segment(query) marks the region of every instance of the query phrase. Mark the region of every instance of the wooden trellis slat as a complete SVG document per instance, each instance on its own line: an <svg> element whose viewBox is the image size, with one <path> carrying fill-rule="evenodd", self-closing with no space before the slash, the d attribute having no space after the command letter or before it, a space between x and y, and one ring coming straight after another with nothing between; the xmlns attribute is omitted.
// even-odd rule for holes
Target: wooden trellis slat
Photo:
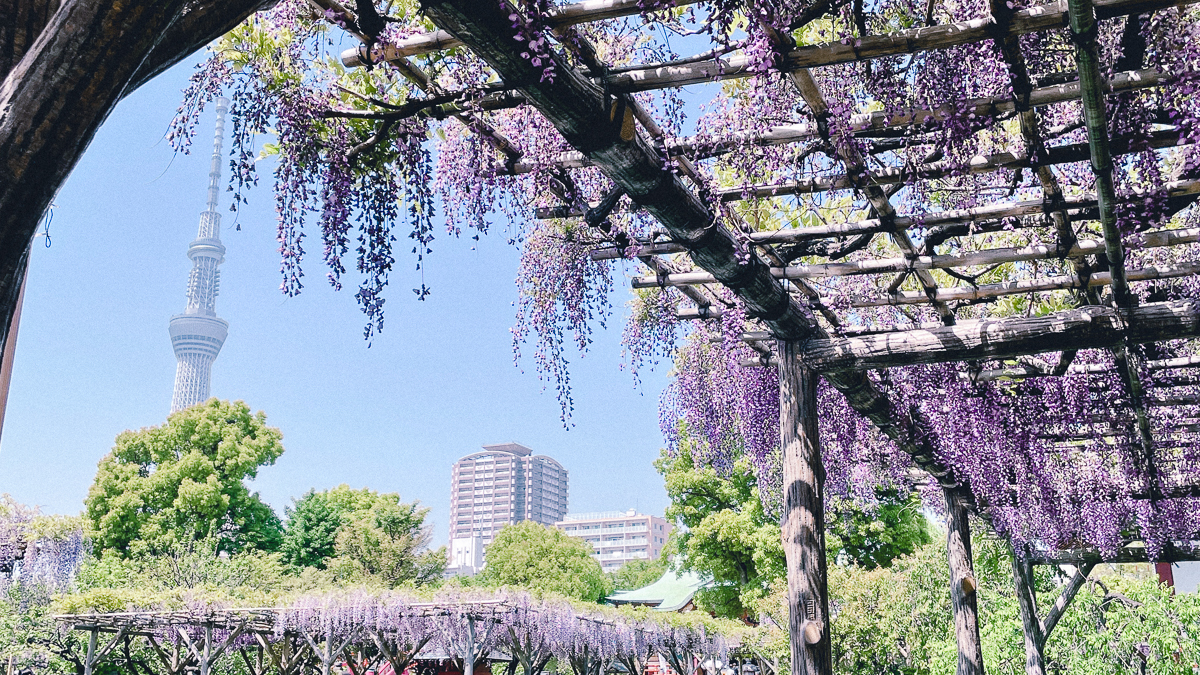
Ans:
<svg viewBox="0 0 1200 675"><path fill-rule="evenodd" d="M999 221L1003 219L1044 214L1048 205L1042 200L1021 200L968 209L943 211L918 217L901 216L896 218L894 226L901 228L923 227L928 229L953 225L971 225ZM879 219L867 219L853 222L810 227L762 231L750 234L748 239L753 243L794 243L851 236L884 231L888 225ZM1177 181L1164 186L1164 193L1171 198L1200 194L1200 181ZM1064 201L1063 206L1072 213L1095 208L1097 202L1092 194ZM594 260L614 259L624 257L624 252L612 247L595 249L591 255ZM683 250L679 244L664 242L645 246L657 253L675 253ZM1144 195L1132 195L1129 200L1141 199Z"/></svg>
<svg viewBox="0 0 1200 675"><path fill-rule="evenodd" d="M545 21L551 29L559 29L581 24L634 15L641 12L645 2L636 0L588 0L582 2L549 8ZM462 46L462 42L445 30L437 30L402 39L390 44L375 48L370 55L372 63L397 60L402 58L427 54ZM342 51L341 62L347 67L360 67L368 64L363 58L365 50L361 47ZM674 0L673 5L679 7L690 5L699 0Z"/></svg>
<svg viewBox="0 0 1200 675"><path fill-rule="evenodd" d="M1054 551L1039 551L1032 553L1029 557L1034 564L1047 565L1076 565L1106 563L1135 563L1200 561L1200 541L1181 541L1169 546L1154 561L1149 558L1145 547L1141 545L1128 545L1119 550L1115 555L1103 553L1093 549L1081 549Z"/></svg>
<svg viewBox="0 0 1200 675"><path fill-rule="evenodd" d="M875 112L850 116L848 127L857 135L870 135L877 132L916 129L944 120L951 115L958 115L964 107L980 117L1000 116L1017 111L1016 98L986 97L959 103L948 104L930 109L918 109L899 112ZM664 140L663 151L672 156L682 155L697 159L717 156L748 145L771 147L819 139L818 126L809 122L776 126L763 133L684 137ZM1155 68L1117 73L1108 81L1108 90L1114 93L1153 88L1176 80L1180 75L1162 73ZM577 152L563 152L549 164L522 160L499 172L503 174L522 174L545 169L575 169L593 166L589 159ZM1077 81L1034 89L1030 94L1028 106L1036 108L1079 99L1081 86ZM575 217L583 213L570 213ZM564 216L539 216L539 218Z"/></svg>
<svg viewBox="0 0 1200 675"><path fill-rule="evenodd" d="M771 268L771 272L776 278L789 279L826 278L901 272L909 270L931 270L964 267L986 266L1027 261L1058 259L1098 254L1105 251L1105 242L1097 240L1081 240L1065 253L1058 250L1057 245L1039 245L1017 248L993 248L961 254L870 259L861 261L793 265L781 268ZM688 272L668 275L635 277L631 283L633 288L649 288L661 286L678 286L716 283L712 276L703 272ZM1170 247L1200 241L1200 227L1152 232L1144 235L1143 248Z"/></svg>
<svg viewBox="0 0 1200 675"><path fill-rule="evenodd" d="M1125 264L1125 252L1116 212L1117 197L1113 179L1113 152L1110 145L1103 78L1101 74L1097 40L1098 29L1096 12L1092 0L1068 0L1070 34L1076 46L1076 62L1080 78L1083 114L1090 150L1091 165L1098 201L1099 219L1105 242L1112 298L1118 308L1129 308L1135 301L1127 282L1135 279ZM1144 455L1143 463L1153 486L1157 481L1153 456L1154 444L1141 381L1140 354L1123 343L1116 346L1114 353L1117 367L1128 388L1129 399L1134 410Z"/></svg>
<svg viewBox="0 0 1200 675"><path fill-rule="evenodd" d="M865 36L849 45L838 42L798 47L784 55L782 68L815 68L948 48L995 38L1063 28L1068 25L1067 4L1060 1L1032 7L1014 12L1006 30L998 30L990 17L887 34ZM601 80L609 91L625 93L677 87L708 82L748 77L756 74L749 58L743 55L696 62L658 65L609 75ZM1102 0L1095 3L1096 18L1105 19L1192 4L1198 0Z"/></svg>
<svg viewBox="0 0 1200 675"><path fill-rule="evenodd" d="M973 286L937 289L935 299L944 302L957 302L976 301L1015 295L1044 292L1080 289L1079 280L1073 275L1056 276ZM818 300L823 306L834 306L846 305L856 308L863 308L927 304L932 300L925 291L898 291L873 297L861 296L851 296L847 302L831 297L822 297ZM1131 281L1161 280L1200 275L1200 263L1177 264L1127 270L1127 279ZM1089 276L1088 287L1108 286L1112 281L1109 272L1097 272ZM806 278L798 273L797 278ZM658 285L648 283L644 286Z"/></svg>
<svg viewBox="0 0 1200 675"><path fill-rule="evenodd" d="M900 167L872 171L864 175L844 174L781 182L776 184L739 186L714 190L713 195L722 201L738 201L844 190L862 189L866 190L883 185L908 184L916 180L932 180L965 173L976 175L995 172L1004 169L1040 167L1087 161L1089 148L1087 143L1078 143L1049 148L1043 159L1033 162L1027 157L1010 152L994 153L976 156L964 167L958 163L944 160L918 166L914 168ZM1116 145L1116 155L1140 152L1147 148L1177 147L1181 133L1175 129L1155 131L1148 139L1120 139Z"/></svg>
<svg viewBox="0 0 1200 675"><path fill-rule="evenodd" d="M938 290L937 299L944 301L975 301L1014 295L1061 290L1080 289L1079 280L1073 275L1058 276L975 286ZM1125 270L1128 281L1141 281L1180 278L1200 274L1200 263L1177 264ZM850 299L849 306L861 308L925 304L931 300L923 293L911 291L900 291L893 294L871 298L860 297ZM1088 284L1091 288L1111 285L1111 274L1107 272L1098 272L1090 275ZM825 299L825 304L836 304L833 299Z"/></svg>
<svg viewBox="0 0 1200 675"><path fill-rule="evenodd" d="M1019 365L1005 368L983 370L976 373L961 373L960 377L973 381L984 382L1005 379L1023 379L1035 377L1048 377L1053 375L1048 369L1040 368L1029 365ZM1145 362L1144 366L1152 371L1180 369L1200 367L1200 356L1191 356L1160 360L1150 360ZM1111 372L1111 367L1104 364L1072 364L1065 373L1070 374L1097 374Z"/></svg>
<svg viewBox="0 0 1200 675"><path fill-rule="evenodd" d="M1019 356L1075 349L1108 348L1126 339L1132 344L1191 338L1200 336L1200 302L1181 300L1146 304L1131 309L1091 306L1034 317L988 319L959 322L956 326L893 332L867 336L817 339L806 341L802 354L806 364L824 374L850 370L870 370L920 364L992 359L1007 359ZM747 362L742 365L774 365L774 357L769 363Z"/></svg>

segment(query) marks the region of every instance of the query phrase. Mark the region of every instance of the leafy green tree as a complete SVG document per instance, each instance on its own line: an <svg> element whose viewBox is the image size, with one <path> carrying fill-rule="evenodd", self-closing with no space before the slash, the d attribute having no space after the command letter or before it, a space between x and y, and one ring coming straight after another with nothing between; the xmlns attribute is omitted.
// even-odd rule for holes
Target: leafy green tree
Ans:
<svg viewBox="0 0 1200 675"><path fill-rule="evenodd" d="M344 484L323 492L309 491L287 510L287 525L281 548L285 560L295 567L332 568L341 579L373 579L392 587L406 583L424 585L440 578L445 569L446 555L444 548L432 551L426 550L432 534L425 522L429 509L420 507L419 502L403 503L397 493L380 493L366 488L355 490Z"/></svg>
<svg viewBox="0 0 1200 675"><path fill-rule="evenodd" d="M910 554L932 541L928 521L921 511L920 497L914 492L903 496L893 488L876 491L876 504L864 505L854 500L836 498L829 500L826 517L827 549L835 560L870 569L889 566L894 559Z"/></svg>
<svg viewBox="0 0 1200 675"><path fill-rule="evenodd" d="M587 601L598 601L611 593L611 586L599 563L591 557L592 547L584 541L570 537L558 530L532 521L524 521L503 528L489 545L486 552L486 565L480 576L480 583L491 586L517 586L537 592L551 592Z"/></svg>
<svg viewBox="0 0 1200 675"><path fill-rule="evenodd" d="M682 524L685 529L676 531L676 540L683 568L699 572L709 577L714 584L697 594L698 605L722 617L745 617L753 603L767 593L772 583L784 577L786 571L779 525L765 514L750 462L744 457L737 460L727 476L696 462L689 448L685 446L673 456L664 451L654 465L663 477L671 504L666 510L666 517Z"/></svg>
<svg viewBox="0 0 1200 675"><path fill-rule="evenodd" d="M429 509L419 507L419 502L403 503L395 493L380 494L370 493L375 502L368 508L351 511L343 515L334 546L336 555L329 565L339 577L349 579L374 578L391 588L408 584L419 586L433 583L441 579L447 563L447 553L445 547L429 551L427 547L431 537L431 529L425 522Z"/></svg>
<svg viewBox="0 0 1200 675"><path fill-rule="evenodd" d="M328 497L328 493L321 493L311 490L297 500L293 500L293 506L285 508L286 524L280 549L285 561L296 567L312 567L325 570L328 560L336 555L335 548L338 530L341 526L344 513Z"/></svg>
<svg viewBox="0 0 1200 675"><path fill-rule="evenodd" d="M673 456L664 451L655 465L663 477L671 503L665 515L685 526L675 534L683 567L709 576L714 584L697 594L699 605L724 617L748 617L752 607L786 576L786 568L778 522L765 514L752 465L746 457L738 458L727 474L696 462L690 448L686 444ZM910 554L932 540L917 495L902 496L896 491L880 491L876 503L865 505L849 499L831 499L827 516L827 552L831 561L871 568L887 565L898 556Z"/></svg>
<svg viewBox="0 0 1200 675"><path fill-rule="evenodd" d="M662 577L668 568L668 562L665 555L655 560L636 559L628 561L615 571L608 574L611 585L616 590L629 590L641 588L653 583Z"/></svg>
<svg viewBox="0 0 1200 675"><path fill-rule="evenodd" d="M259 467L272 464L283 452L280 430L267 426L264 413L251 413L247 404L214 399L171 415L165 425L124 432L117 437L114 449L101 460L96 478L84 503L96 550L125 557L170 550L187 543L214 537L219 552L231 553L249 549L276 550L282 535L279 518L243 481L256 477Z"/></svg>

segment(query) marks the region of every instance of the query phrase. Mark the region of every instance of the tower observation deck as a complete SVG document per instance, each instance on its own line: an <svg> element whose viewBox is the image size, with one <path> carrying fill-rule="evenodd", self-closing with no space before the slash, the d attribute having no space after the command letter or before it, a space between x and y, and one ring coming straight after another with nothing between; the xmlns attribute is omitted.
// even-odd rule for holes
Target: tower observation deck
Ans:
<svg viewBox="0 0 1200 675"><path fill-rule="evenodd" d="M187 287L187 306L183 313L170 318L169 331L177 365L171 411L176 412L204 401L210 396L211 368L227 337L228 323L215 314L215 301L219 291L219 266L224 260L225 248L219 239L220 215L217 210L220 190L220 168L225 117L229 103L228 98L217 98L214 146L209 176L207 208L201 215L197 238L190 244L187 254L193 263Z"/></svg>

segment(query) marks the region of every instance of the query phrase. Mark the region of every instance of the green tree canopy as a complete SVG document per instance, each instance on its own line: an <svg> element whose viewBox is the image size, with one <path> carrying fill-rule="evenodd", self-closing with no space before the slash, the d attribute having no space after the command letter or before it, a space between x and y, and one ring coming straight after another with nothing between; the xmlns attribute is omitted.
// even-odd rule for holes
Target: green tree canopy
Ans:
<svg viewBox="0 0 1200 675"><path fill-rule="evenodd" d="M684 527L675 534L683 568L697 571L709 577L714 585L697 594L698 604L722 617L744 617L754 602L765 594L773 581L784 578L786 571L779 524L765 515L750 461L744 457L737 460L728 475L719 474L714 468L698 465L688 447L684 447L673 456L665 451L654 464L664 477L666 489L671 502L666 511L666 518L681 523Z"/></svg>
<svg viewBox="0 0 1200 675"><path fill-rule="evenodd" d="M390 587L406 584L423 585L440 578L445 568L446 553L444 548L431 551L427 547L432 534L425 520L430 509L420 507L419 502L404 503L397 493L380 493L366 488L355 490L344 484L324 492L309 491L287 510L288 521L281 548L285 560L296 567L332 568L340 579L374 579Z"/></svg>
<svg viewBox="0 0 1200 675"><path fill-rule="evenodd" d="M779 523L764 511L752 465L746 457L738 458L727 473L698 463L686 443L674 456L664 451L654 465L664 478L670 503L665 516L685 526L675 533L682 568L706 574L714 583L696 595L699 605L724 617L743 617L785 577L786 570ZM828 558L833 562L872 568L889 565L894 558L912 553L931 540L928 525L916 496L883 489L874 503L865 504L849 499L829 499L826 521Z"/></svg>
<svg viewBox="0 0 1200 675"><path fill-rule="evenodd" d="M95 549L124 557L172 550L187 543L214 537L219 551L231 553L249 549L276 550L281 540L281 523L273 511L243 481L256 477L259 468L273 463L283 453L280 430L267 426L264 413L251 413L247 404L214 399L171 415L165 425L120 433L112 451L101 460L94 483L84 503Z"/></svg>
<svg viewBox="0 0 1200 675"><path fill-rule="evenodd" d="M551 592L587 601L598 601L611 593L611 586L599 563L591 557L592 547L584 541L570 537L558 530L529 520L502 528L486 550L486 565L479 580L485 585L498 586L504 585L521 587L540 592Z"/></svg>
<svg viewBox="0 0 1200 675"><path fill-rule="evenodd" d="M866 505L847 499L831 499L826 514L827 548L834 559L869 569L889 566L895 558L911 554L932 541L928 521L922 513L920 498L915 492L903 495L892 489L876 491L877 503Z"/></svg>
<svg viewBox="0 0 1200 675"><path fill-rule="evenodd" d="M329 498L329 493L311 490L300 498L293 500L293 506L285 508L286 524L280 549L285 561L296 567L310 567L325 569L329 560L335 556L337 533L342 524L344 513Z"/></svg>
<svg viewBox="0 0 1200 675"><path fill-rule="evenodd" d="M656 560L636 559L628 561L615 571L608 574L611 585L616 590L631 590L641 588L653 583L662 577L668 568L668 561L665 554Z"/></svg>

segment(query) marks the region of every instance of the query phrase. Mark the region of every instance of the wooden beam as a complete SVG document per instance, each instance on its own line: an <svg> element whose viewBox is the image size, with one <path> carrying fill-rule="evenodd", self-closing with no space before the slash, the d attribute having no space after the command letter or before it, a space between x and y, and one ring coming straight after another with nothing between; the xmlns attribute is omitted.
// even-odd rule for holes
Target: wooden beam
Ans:
<svg viewBox="0 0 1200 675"><path fill-rule="evenodd" d="M1079 281L1072 275L1050 277L938 290L936 298L945 301L970 301L1030 293L1079 288ZM1126 278L1131 281L1179 278L1200 274L1200 262L1180 265L1144 268L1127 270ZM877 307L922 304L930 301L924 293L913 291L900 291L889 295L872 298L855 298L850 301L850 307ZM1089 286L1103 286L1110 284L1111 276L1109 272L1096 272L1089 277ZM833 299L822 299L827 304Z"/></svg>
<svg viewBox="0 0 1200 675"><path fill-rule="evenodd" d="M1034 564L1059 565L1067 564L1076 565L1106 563L1114 564L1155 562L1148 559L1147 550L1143 545L1126 545L1113 555L1106 555L1095 549L1081 549L1057 551L1038 552L1031 555L1030 559ZM1170 562L1183 562L1200 561L1200 555L1191 549L1199 542L1191 541L1183 541L1167 545L1160 557L1155 561Z"/></svg>
<svg viewBox="0 0 1200 675"><path fill-rule="evenodd" d="M1037 115L1030 102L1033 87L1025 59L1017 36L1008 36L995 42L1008 66L1010 85L1017 103L1017 113L1021 134L1025 144L1023 155L1027 157L1047 157L1047 146L1038 126ZM1035 172L1042 187L1045 201L1050 208L1049 215L1055 227L1057 242L1058 251L1071 251L1077 242L1068 211L1062 207L1063 194L1056 175L1051 167L1044 165L1037 165ZM1099 304L1098 293L1087 286L1086 282L1093 269L1086 256L1070 256L1072 267L1081 284L1076 294L1081 304ZM1007 0L990 0L992 19L999 26L1006 26L1013 16L1013 4Z"/></svg>
<svg viewBox="0 0 1200 675"><path fill-rule="evenodd" d="M1063 255L1056 245L1038 245L1019 248L987 249L963 254L882 258L848 262L791 265L783 268L771 267L772 276L782 279L797 279L839 277L900 272L911 270L931 270L964 267L988 266L1005 263L1094 255L1105 251L1105 242L1097 240L1079 241ZM710 274L702 272L686 272L653 277L649 276L635 277L631 283L634 289L660 286L679 286L716 283ZM1200 242L1200 228L1156 231L1145 235L1144 248L1167 247Z"/></svg>
<svg viewBox="0 0 1200 675"><path fill-rule="evenodd" d="M560 29L579 24L629 16L641 13L646 3L635 0L588 0L581 2L550 8L544 21L551 29ZM462 42L444 29L403 38L392 44L376 47L371 54L371 62L390 61L406 57L422 55L462 46ZM363 58L365 51L362 47L343 51L340 58L345 67L359 67L367 65ZM699 0L675 0L671 6L680 7L692 4Z"/></svg>
<svg viewBox="0 0 1200 675"><path fill-rule="evenodd" d="M842 190L869 189L885 185L907 184L917 180L929 180L958 175L963 169L957 162L943 160L911 168L905 167L883 169L861 174L851 173L787 181L775 184L731 187L714 190L713 195L725 202L730 202ZM1050 148L1039 162L1033 162L1027 157L1008 152L976 156L970 162L966 172L975 175L995 172L1007 168L1044 167L1082 161L1088 158L1089 145L1081 143ZM1154 148L1176 147L1181 136L1177 129L1154 131L1148 145ZM1125 138L1115 145L1119 155L1144 151L1145 146L1139 147L1137 138Z"/></svg>
<svg viewBox="0 0 1200 675"><path fill-rule="evenodd" d="M1118 308L1129 308L1137 301L1129 288L1122 235L1117 222L1115 188L1113 182L1113 154L1108 133L1104 83L1100 70L1100 60L1097 43L1097 18L1092 0L1068 0L1070 37L1076 46L1076 59L1081 85L1081 98L1097 197L1101 228L1104 235L1113 301ZM1130 402L1135 412L1143 454L1142 460L1152 487L1158 482L1154 461L1154 444L1141 381L1141 355L1127 344L1119 344L1114 350L1116 365L1128 389Z"/></svg>
<svg viewBox="0 0 1200 675"><path fill-rule="evenodd" d="M1052 2L1014 12L1006 29L998 32L992 20L988 18L862 37L849 44L838 42L796 48L785 55L782 66L788 69L819 67L947 48L1010 35L1017 36L1039 31L1061 28L1067 24L1067 9L1064 2ZM677 87L704 82L742 78L757 74L752 68L758 61L743 54L697 62L657 64L653 66L611 74L603 79L609 90L616 92L633 92ZM1143 13L1196 2L1196 0L1102 0L1095 3L1097 16L1104 18Z"/></svg>
<svg viewBox="0 0 1200 675"><path fill-rule="evenodd" d="M784 511L782 515L782 533L787 575L792 675L832 675L832 660L827 591L824 514L824 493L825 471L822 463L818 427L817 390L819 375L804 366L799 356L799 342L780 340L778 347L781 354L779 369L780 393L780 425L783 473Z"/></svg>
<svg viewBox="0 0 1200 675"><path fill-rule="evenodd" d="M920 219L904 216L896 217L895 227L908 228L918 225L928 228L997 222L1002 219L1043 214L1047 206L1043 200L1021 200L968 209L949 210L928 215ZM885 231L887 225L879 219L866 219L858 221L811 227L782 229L752 233L749 239L754 243L795 243L850 236ZM1164 186L1169 197L1200 194L1200 181L1179 181ZM1086 195L1080 198L1065 201L1062 206L1069 210L1075 219L1075 212L1096 208L1094 196ZM643 249L656 253L671 253L683 251L682 247L674 243L642 244ZM624 258L624 252L611 247L605 247L592 252L592 260ZM569 217L564 214L546 217Z"/></svg>
<svg viewBox="0 0 1200 675"><path fill-rule="evenodd" d="M857 135L868 135L877 131L919 128L961 114L962 108L973 110L978 117L998 116L1016 111L1018 103L1014 98L984 97L961 102L950 103L929 109L917 109L899 113L883 112L862 113L851 116L847 126ZM817 125L809 122L776 126L763 133L733 135L718 137L687 137L664 141L663 150L671 156L683 155L696 159L718 156L748 145L771 147L812 140L820 137ZM1155 69L1115 73L1106 88L1109 92L1131 91L1154 87L1175 81L1178 76L1165 74ZM1028 106L1035 108L1078 99L1080 90L1078 81L1034 89L1029 95ZM578 151L563 152L551 163L518 162L501 173L521 174L549 168L574 169L592 166L591 162ZM548 210L539 208L538 217L566 217L543 215Z"/></svg>
<svg viewBox="0 0 1200 675"><path fill-rule="evenodd" d="M978 584L973 568L970 527L967 508L951 493L946 493L946 504L947 545L954 627L958 652L958 662L956 675L984 675L984 668L978 618L977 591Z"/></svg>
<svg viewBox="0 0 1200 675"><path fill-rule="evenodd" d="M1038 614L1032 564L1020 555L1016 548L1011 547L1011 561L1015 590L1022 627L1026 657L1025 675L1046 675L1044 648L1046 640L1046 630Z"/></svg>
<svg viewBox="0 0 1200 675"><path fill-rule="evenodd" d="M1072 274L1033 279L936 290L935 298L939 301L974 301L1014 295L1081 288L1078 281ZM920 291L898 291L893 293L871 297L855 296L847 303L842 299L831 297L822 297L817 301L824 306L836 306L843 304L858 308L924 304L930 302L929 293ZM1178 278L1200 274L1200 262L1182 265L1142 268L1127 271L1127 279L1136 281ZM1110 275L1106 272L1098 272L1090 275L1089 286L1103 286L1110 283ZM676 278L676 282L684 285L697 282L694 278L684 275ZM670 285L670 276L664 280L664 285Z"/></svg>
<svg viewBox="0 0 1200 675"><path fill-rule="evenodd" d="M1124 339L1134 344L1200 337L1200 301L1182 300L1147 304L1128 310L1092 306L1035 317L989 319L963 322L954 326L842 338L813 339L804 344L802 356L805 364L825 374L847 370L868 370L918 364L1013 358L1017 356L1075 349L1108 348Z"/></svg>
<svg viewBox="0 0 1200 675"><path fill-rule="evenodd" d="M1028 365L1020 365L1003 368L984 370L977 373L960 373L961 378L979 382L985 382L1000 379L1023 379L1035 377L1046 377L1055 376L1052 372ZM1146 361L1144 365L1150 371L1200 367L1200 357L1191 356L1170 359ZM1072 364L1063 374L1095 374L1111 372L1112 368L1105 364Z"/></svg>
<svg viewBox="0 0 1200 675"><path fill-rule="evenodd" d="M1091 571L1096 563L1090 562L1082 562L1075 570L1062 589L1055 603L1046 614L1043 621L1043 636L1048 639L1053 630L1080 589L1086 582Z"/></svg>

